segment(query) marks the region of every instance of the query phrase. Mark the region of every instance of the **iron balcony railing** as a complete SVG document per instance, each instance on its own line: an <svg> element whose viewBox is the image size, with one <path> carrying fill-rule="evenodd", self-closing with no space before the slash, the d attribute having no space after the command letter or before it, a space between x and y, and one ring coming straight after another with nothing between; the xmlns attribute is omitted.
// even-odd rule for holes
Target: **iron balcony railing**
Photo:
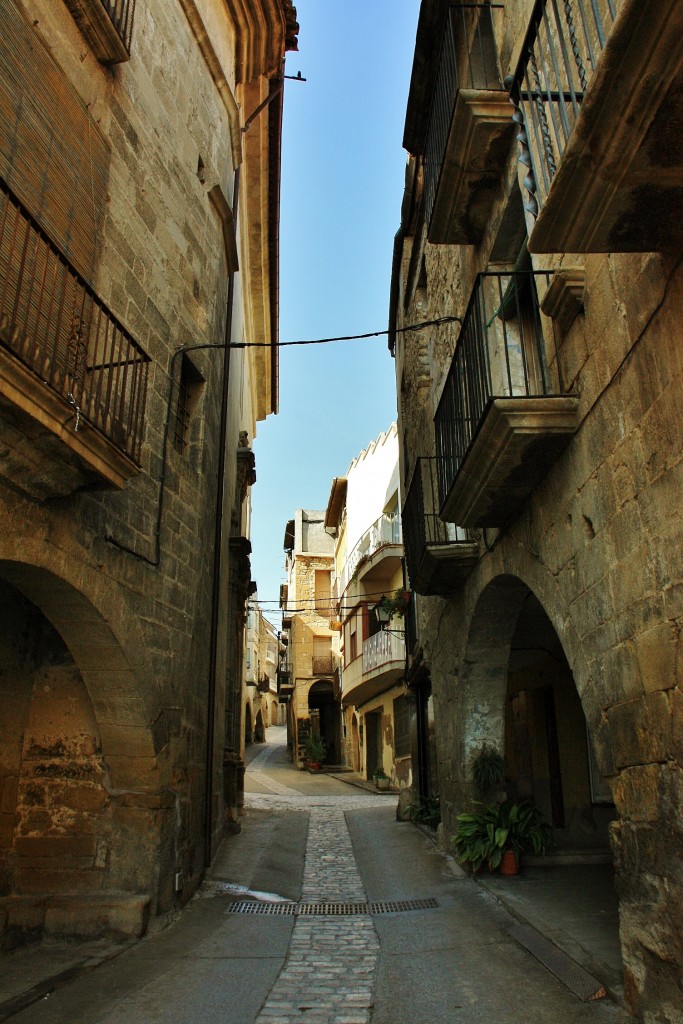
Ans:
<svg viewBox="0 0 683 1024"><path fill-rule="evenodd" d="M515 74L505 81L515 108L514 118L520 126L521 162L528 168L525 185L529 193L528 208L535 216L543 206L580 111L581 103L594 75L616 16L616 0L538 0L536 1Z"/></svg>
<svg viewBox="0 0 683 1024"><path fill-rule="evenodd" d="M407 492L402 514L404 534L404 543L409 579L412 581L417 579L421 561L427 545L447 545L460 542L465 544L471 540L470 531L445 522L439 518L438 512L441 503L439 493L436 457L418 457Z"/></svg>
<svg viewBox="0 0 683 1024"><path fill-rule="evenodd" d="M403 638L394 632L381 630L363 642L362 667L363 674L368 674L392 662L405 662L405 644Z"/></svg>
<svg viewBox="0 0 683 1024"><path fill-rule="evenodd" d="M358 541L347 558L341 574L340 591L343 593L359 567L366 560L382 547L391 544L396 545L402 543L402 537L400 517L397 513L381 515L362 536Z"/></svg>
<svg viewBox="0 0 683 1024"><path fill-rule="evenodd" d="M100 0L126 49L130 53L134 17L136 4L136 0Z"/></svg>
<svg viewBox="0 0 683 1024"><path fill-rule="evenodd" d="M79 275L0 178L0 345L11 352L46 384L60 395L73 409L73 428L76 432L86 420L139 465L144 424L149 358L131 336Z"/></svg>
<svg viewBox="0 0 683 1024"><path fill-rule="evenodd" d="M427 223L431 220L450 132L457 95L461 89L486 90L502 90L497 68L491 20L491 9L502 5L463 3L448 7L426 137L424 159L424 189Z"/></svg>
<svg viewBox="0 0 683 1024"><path fill-rule="evenodd" d="M334 660L332 654L326 655L313 656L312 661L312 675L331 675L334 671Z"/></svg>
<svg viewBox="0 0 683 1024"><path fill-rule="evenodd" d="M491 399L559 395L564 393L558 357L558 345L553 322L540 314L537 289L547 289L552 275L546 272L528 272L485 272L478 275L472 292L434 420L436 437L436 464L439 487L439 503L442 508L469 445Z"/></svg>

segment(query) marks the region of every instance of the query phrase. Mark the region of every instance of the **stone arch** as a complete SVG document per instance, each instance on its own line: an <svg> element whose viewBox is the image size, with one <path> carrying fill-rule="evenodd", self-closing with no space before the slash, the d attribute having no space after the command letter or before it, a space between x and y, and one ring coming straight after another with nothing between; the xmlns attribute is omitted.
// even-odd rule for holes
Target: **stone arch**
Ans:
<svg viewBox="0 0 683 1024"><path fill-rule="evenodd" d="M278 725L278 721L279 705L278 701L274 700L271 705L270 714L270 723L273 727Z"/></svg>
<svg viewBox="0 0 683 1024"><path fill-rule="evenodd" d="M107 591L102 593L102 604L107 606L107 615L100 611L95 602L85 591L86 573L80 565L80 586L44 567L8 559L0 559L0 576L39 609L63 640L75 663L86 687L99 728L104 755L114 788L127 788L134 783L137 788L158 788L155 760L161 743L161 736L155 741L153 725L161 710L153 704L150 694L139 682L145 667L142 647L124 626L117 602L112 600L111 583L107 581ZM136 772L131 771L133 759Z"/></svg>
<svg viewBox="0 0 683 1024"><path fill-rule="evenodd" d="M265 742L265 732L264 721L261 708L259 708L256 715L254 726L254 742L259 743Z"/></svg>
<svg viewBox="0 0 683 1024"><path fill-rule="evenodd" d="M162 799L150 713L129 660L110 624L80 589L45 569L10 559L0 561L0 641L4 672L4 730L0 753L3 841L0 851L0 896L10 897L4 913L10 942L21 941L28 931L54 930L76 934L101 934L107 930L141 934L149 911L161 899L159 868L163 832L169 828L171 802Z"/></svg>
<svg viewBox="0 0 683 1024"><path fill-rule="evenodd" d="M317 719L319 732L326 744L325 764L341 764L341 708L332 680L326 679L319 679L310 686L308 693L308 703L309 715L313 723Z"/></svg>

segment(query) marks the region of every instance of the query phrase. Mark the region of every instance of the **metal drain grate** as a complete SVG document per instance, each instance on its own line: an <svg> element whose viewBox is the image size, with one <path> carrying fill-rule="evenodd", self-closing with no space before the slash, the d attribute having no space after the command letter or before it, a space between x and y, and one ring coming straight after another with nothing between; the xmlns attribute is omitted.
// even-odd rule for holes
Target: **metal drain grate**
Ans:
<svg viewBox="0 0 683 1024"><path fill-rule="evenodd" d="M342 916L375 915L437 908L438 904L435 898L424 898L393 901L367 902L322 902L288 903L284 902L272 903L257 901L243 900L233 903L230 908L231 913L267 915L304 916Z"/></svg>
<svg viewBox="0 0 683 1024"><path fill-rule="evenodd" d="M592 1001L606 998L607 992L601 982L592 976L558 947L528 925L517 925L509 933L521 944L568 988L583 1001Z"/></svg>

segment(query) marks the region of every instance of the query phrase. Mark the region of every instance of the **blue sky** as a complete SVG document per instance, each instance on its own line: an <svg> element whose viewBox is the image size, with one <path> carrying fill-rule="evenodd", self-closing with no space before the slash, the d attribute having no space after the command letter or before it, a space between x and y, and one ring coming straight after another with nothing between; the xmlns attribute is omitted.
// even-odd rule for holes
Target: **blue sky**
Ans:
<svg viewBox="0 0 683 1024"><path fill-rule="evenodd" d="M393 238L399 224L406 157L401 142L420 0L295 0L300 26L298 53L288 53L286 74L301 73L308 81L285 83L280 238L280 340L287 341L363 333L387 327ZM253 489L252 572L266 616L277 623L276 602L285 571L282 544L286 522L298 507L324 508L334 476L344 475L352 459L397 417L394 366L384 336L375 339L280 350L280 414L259 425L255 443L257 482Z"/></svg>

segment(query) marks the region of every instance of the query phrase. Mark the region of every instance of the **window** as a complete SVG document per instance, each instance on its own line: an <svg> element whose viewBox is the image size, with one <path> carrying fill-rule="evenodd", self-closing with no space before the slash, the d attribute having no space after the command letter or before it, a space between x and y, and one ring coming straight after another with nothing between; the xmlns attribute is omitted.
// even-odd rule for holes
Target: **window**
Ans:
<svg viewBox="0 0 683 1024"><path fill-rule="evenodd" d="M182 455L190 442L191 424L193 415L199 402L204 384L204 379L188 357L184 353L182 358L180 378L178 389L174 433L174 447Z"/></svg>
<svg viewBox="0 0 683 1024"><path fill-rule="evenodd" d="M331 616L331 574L329 570L315 570L315 606L317 611L326 616Z"/></svg>
<svg viewBox="0 0 683 1024"><path fill-rule="evenodd" d="M405 697L401 696L393 701L394 731L394 749L396 758L410 756L410 719L408 703Z"/></svg>

